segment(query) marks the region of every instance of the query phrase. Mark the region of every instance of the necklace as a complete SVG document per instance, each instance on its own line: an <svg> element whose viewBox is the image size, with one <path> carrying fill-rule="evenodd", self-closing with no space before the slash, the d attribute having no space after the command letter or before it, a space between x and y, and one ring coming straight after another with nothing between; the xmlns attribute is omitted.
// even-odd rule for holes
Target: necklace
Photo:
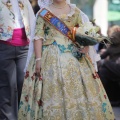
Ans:
<svg viewBox="0 0 120 120"><path fill-rule="evenodd" d="M52 4L54 8L61 9L65 8L67 4L63 5L65 6L59 7L58 7L53 4Z"/></svg>

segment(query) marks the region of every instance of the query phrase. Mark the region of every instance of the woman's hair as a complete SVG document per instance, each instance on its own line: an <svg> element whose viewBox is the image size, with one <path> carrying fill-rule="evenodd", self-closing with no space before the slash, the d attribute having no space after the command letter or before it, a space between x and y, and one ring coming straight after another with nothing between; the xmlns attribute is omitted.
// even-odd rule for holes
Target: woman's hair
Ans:
<svg viewBox="0 0 120 120"><path fill-rule="evenodd" d="M120 31L114 31L111 36L110 38L113 46L120 46Z"/></svg>
<svg viewBox="0 0 120 120"><path fill-rule="evenodd" d="M111 37L114 32L120 32L120 26L116 25L115 25L111 27L110 27L107 32L109 37Z"/></svg>
<svg viewBox="0 0 120 120"><path fill-rule="evenodd" d="M105 57L109 56L111 60L116 60L119 56L120 58L120 32L114 32L113 34L112 32L111 40L112 44L108 47L106 52L104 52L101 56L102 59L107 58Z"/></svg>

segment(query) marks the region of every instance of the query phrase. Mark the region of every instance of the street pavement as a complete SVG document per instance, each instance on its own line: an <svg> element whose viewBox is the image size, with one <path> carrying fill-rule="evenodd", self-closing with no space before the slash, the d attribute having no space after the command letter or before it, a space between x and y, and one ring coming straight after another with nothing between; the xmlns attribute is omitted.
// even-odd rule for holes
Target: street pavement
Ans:
<svg viewBox="0 0 120 120"><path fill-rule="evenodd" d="M115 113L116 120L120 120L120 107L113 107L114 115Z"/></svg>

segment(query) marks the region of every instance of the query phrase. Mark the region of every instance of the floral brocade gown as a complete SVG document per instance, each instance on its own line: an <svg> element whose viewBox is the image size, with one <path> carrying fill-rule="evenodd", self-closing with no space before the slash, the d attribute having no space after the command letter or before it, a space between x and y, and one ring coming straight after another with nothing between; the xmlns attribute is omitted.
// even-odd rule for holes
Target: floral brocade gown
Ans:
<svg viewBox="0 0 120 120"><path fill-rule="evenodd" d="M45 21L38 14L36 23L35 36L35 40L42 38L44 38L41 65L41 71L42 79L35 76L35 60L34 53L31 59L27 70L24 82L20 105L19 110L19 120L114 120L114 115L108 98L99 78L95 72L92 64L89 57L86 55L78 59L76 56L77 54L77 50L69 39L60 33L51 25ZM68 27L73 28L74 26L82 24L82 22L79 9L72 5L71 6L71 11L69 15L64 15L58 16Z"/></svg>

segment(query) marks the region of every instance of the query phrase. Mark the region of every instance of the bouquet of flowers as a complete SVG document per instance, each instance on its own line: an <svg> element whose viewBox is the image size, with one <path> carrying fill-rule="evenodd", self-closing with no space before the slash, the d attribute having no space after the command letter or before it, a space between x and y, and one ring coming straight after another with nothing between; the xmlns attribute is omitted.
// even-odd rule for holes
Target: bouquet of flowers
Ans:
<svg viewBox="0 0 120 120"><path fill-rule="evenodd" d="M110 43L111 43L110 39L107 37L103 36L98 33L100 29L100 28L96 26L92 26L94 25L90 22L88 22L84 24L77 28L75 27L73 30L73 34L74 42L79 46L89 46L94 45L105 40L106 40Z"/></svg>

